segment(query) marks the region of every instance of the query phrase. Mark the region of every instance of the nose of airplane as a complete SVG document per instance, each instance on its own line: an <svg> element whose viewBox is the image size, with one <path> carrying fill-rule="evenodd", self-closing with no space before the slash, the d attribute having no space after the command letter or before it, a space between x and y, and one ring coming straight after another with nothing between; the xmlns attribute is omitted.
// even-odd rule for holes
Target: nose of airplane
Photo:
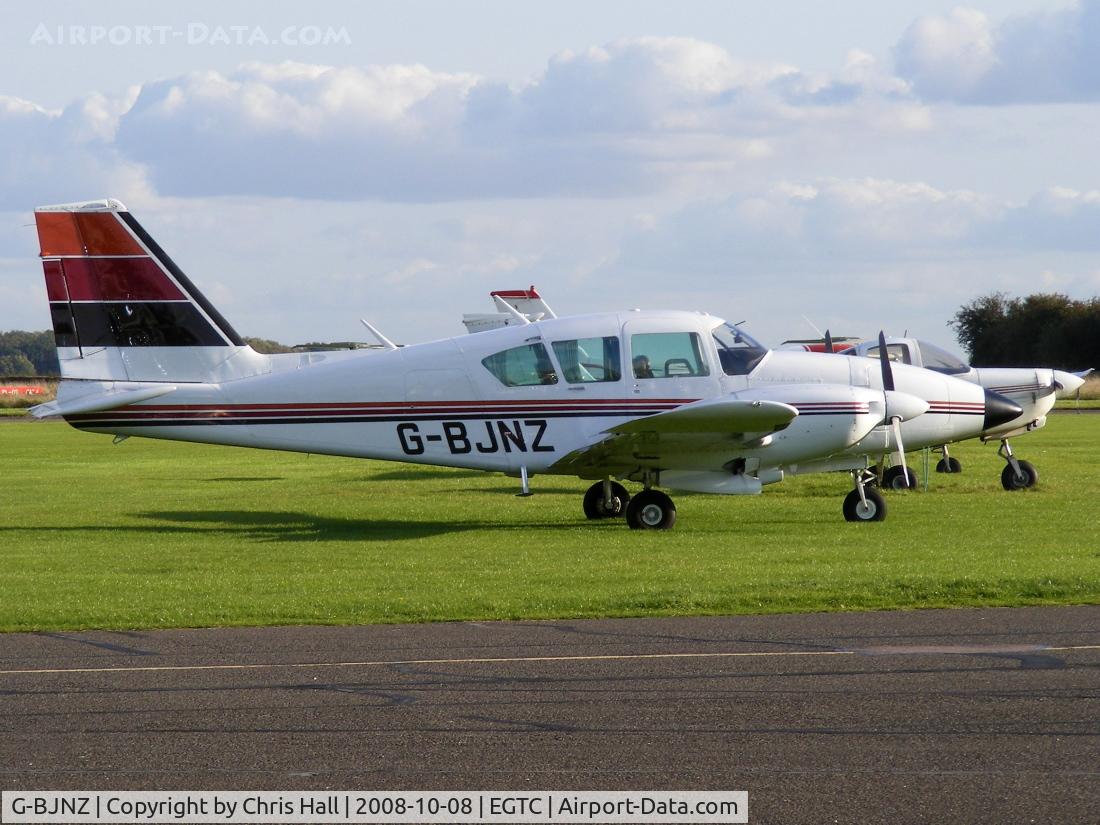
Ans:
<svg viewBox="0 0 1100 825"><path fill-rule="evenodd" d="M1007 423L1022 415L1023 409L1019 404L1004 396L986 389L985 393L985 406L984 429L987 431Z"/></svg>

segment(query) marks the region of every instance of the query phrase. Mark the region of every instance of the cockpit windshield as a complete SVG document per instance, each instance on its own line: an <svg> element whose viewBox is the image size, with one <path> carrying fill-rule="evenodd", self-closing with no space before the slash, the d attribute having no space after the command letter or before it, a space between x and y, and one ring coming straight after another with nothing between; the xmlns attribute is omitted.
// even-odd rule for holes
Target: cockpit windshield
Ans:
<svg viewBox="0 0 1100 825"><path fill-rule="evenodd" d="M952 375L961 374L969 372L970 367L955 355L923 340L917 342L920 351L922 364L924 368L945 374Z"/></svg>
<svg viewBox="0 0 1100 825"><path fill-rule="evenodd" d="M747 375L757 366L767 353L767 349L734 324L724 323L712 329L712 335L716 343L720 362L726 375Z"/></svg>

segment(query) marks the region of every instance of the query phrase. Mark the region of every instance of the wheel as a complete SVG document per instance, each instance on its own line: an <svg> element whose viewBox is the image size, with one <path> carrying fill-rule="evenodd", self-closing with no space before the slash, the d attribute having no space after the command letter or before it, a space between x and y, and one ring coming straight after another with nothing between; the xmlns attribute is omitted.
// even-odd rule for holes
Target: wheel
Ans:
<svg viewBox="0 0 1100 825"><path fill-rule="evenodd" d="M1019 460L1018 464L1021 471L1019 475L1015 473L1011 464L1006 464L1002 472L1001 478L1003 489L1011 491L1031 488L1038 480L1038 472L1030 462Z"/></svg>
<svg viewBox="0 0 1100 825"><path fill-rule="evenodd" d="M883 489L899 490L912 489L916 489L919 484L919 480L915 472L906 466L896 465L888 468L884 471L881 485Z"/></svg>
<svg viewBox="0 0 1100 825"><path fill-rule="evenodd" d="M609 502L604 500L603 482L597 482L590 487L584 495L583 508L586 517L590 519L603 519L617 517L623 515L631 496L622 485L616 482L611 482L611 488L612 496Z"/></svg>
<svg viewBox="0 0 1100 825"><path fill-rule="evenodd" d="M881 494L876 490L865 486L864 493L866 500L866 505L861 501L858 490L851 491L846 497L843 504L843 510L846 521L853 522L882 521L886 516L886 503Z"/></svg>
<svg viewBox="0 0 1100 825"><path fill-rule="evenodd" d="M957 459L953 457L940 459L935 468L937 473L961 473L962 469L961 462Z"/></svg>
<svg viewBox="0 0 1100 825"><path fill-rule="evenodd" d="M676 508L670 497L662 492L655 490L644 490L630 499L626 509L626 519L629 526L633 529L657 529L664 530L669 529L675 524L676 516Z"/></svg>

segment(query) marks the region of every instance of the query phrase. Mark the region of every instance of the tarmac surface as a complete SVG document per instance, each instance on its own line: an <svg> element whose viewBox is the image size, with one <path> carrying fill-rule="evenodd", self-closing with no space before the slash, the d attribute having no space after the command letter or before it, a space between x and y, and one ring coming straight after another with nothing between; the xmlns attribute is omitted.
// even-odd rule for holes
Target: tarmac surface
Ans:
<svg viewBox="0 0 1100 825"><path fill-rule="evenodd" d="M904 822L1100 822L1100 606L1075 607L730 617L377 626L16 634L0 636L0 789L538 790L569 789L746 790L751 823Z"/></svg>

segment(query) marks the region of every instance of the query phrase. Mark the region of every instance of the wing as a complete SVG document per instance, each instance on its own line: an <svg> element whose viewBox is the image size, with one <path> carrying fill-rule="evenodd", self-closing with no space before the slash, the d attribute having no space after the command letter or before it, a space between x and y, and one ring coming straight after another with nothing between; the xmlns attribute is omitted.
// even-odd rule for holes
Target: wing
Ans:
<svg viewBox="0 0 1100 825"><path fill-rule="evenodd" d="M694 402L669 411L631 420L607 429L601 441L571 452L553 465L555 471L590 478L626 472L643 463L675 456L685 458L713 452L728 453L732 447L747 444L786 427L799 413L793 405L775 401L723 398Z"/></svg>
<svg viewBox="0 0 1100 825"><path fill-rule="evenodd" d="M773 432L786 426L799 414L794 406L782 402L759 400L740 400L729 398L697 401L668 411L628 421L611 428L606 432L614 434L652 433L683 434L706 433L734 434Z"/></svg>

